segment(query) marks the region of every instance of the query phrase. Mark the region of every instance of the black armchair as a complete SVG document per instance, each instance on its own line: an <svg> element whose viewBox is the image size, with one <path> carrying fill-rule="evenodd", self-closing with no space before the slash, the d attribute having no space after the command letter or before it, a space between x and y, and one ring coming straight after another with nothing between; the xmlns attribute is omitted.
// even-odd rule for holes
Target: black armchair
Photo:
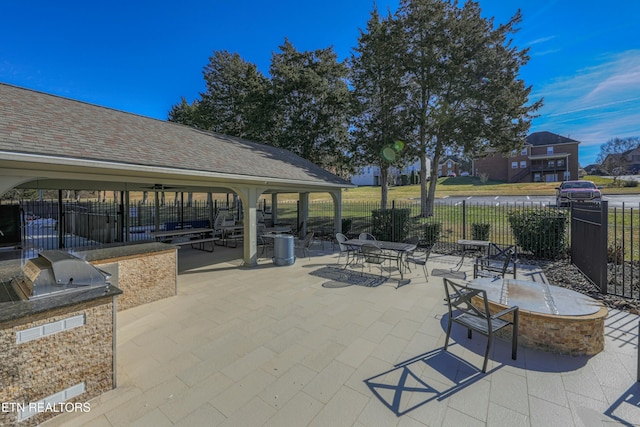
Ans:
<svg viewBox="0 0 640 427"><path fill-rule="evenodd" d="M493 338L496 332L512 324L512 359L517 360L519 308L515 306L494 314L490 313L486 291L480 289L472 288L456 283L446 278L443 278L449 315L444 349L447 349L453 321L467 328L468 332L467 337L472 339L472 330L487 336L487 343L482 372L486 372L488 357ZM511 314L511 320L503 318L506 314ZM475 304L471 301L475 297Z"/></svg>
<svg viewBox="0 0 640 427"><path fill-rule="evenodd" d="M518 261L516 255L515 249L511 248L512 247L502 250L498 248L495 253L485 256L476 258L474 265L474 278L483 277L505 277L505 275L510 274L515 280L517 273L517 265ZM494 244L493 246L497 248Z"/></svg>

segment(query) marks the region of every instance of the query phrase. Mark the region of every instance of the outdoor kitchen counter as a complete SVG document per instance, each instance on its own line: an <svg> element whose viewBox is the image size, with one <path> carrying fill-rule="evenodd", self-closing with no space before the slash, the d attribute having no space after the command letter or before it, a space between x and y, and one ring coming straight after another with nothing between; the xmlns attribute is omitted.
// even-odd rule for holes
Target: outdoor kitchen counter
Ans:
<svg viewBox="0 0 640 427"><path fill-rule="evenodd" d="M122 243L103 245L99 247L85 250L81 250L69 251L69 253L77 257L85 260L91 263L98 261L139 256L153 253L171 251L175 251L176 247L172 245L158 242L142 243L133 242L129 243Z"/></svg>
<svg viewBox="0 0 640 427"><path fill-rule="evenodd" d="M154 242L146 243L131 243L106 245L93 249L69 252L73 255L87 261L98 268L111 274L111 283L121 289L123 293L118 299L118 312L123 310L173 296L177 295L177 255L178 247L170 244Z"/></svg>
<svg viewBox="0 0 640 427"><path fill-rule="evenodd" d="M20 319L54 311L54 310L105 298L110 298L122 294L121 290L113 285L107 288L103 287L95 287L70 291L62 292L56 295L49 296L33 300L4 301L0 302L0 330L4 324L8 322L14 323ZM11 285L10 280L0 282L0 288L4 294L6 288L11 289Z"/></svg>
<svg viewBox="0 0 640 427"><path fill-rule="evenodd" d="M111 275L110 283L120 290L122 294L118 300L118 311L172 296L177 295L177 247L173 245L155 242L147 243L127 243L111 244L85 250L68 251L71 255L86 261ZM0 260L0 307L0 322L6 307L2 304L16 299L11 288L10 282L14 278L22 276L22 267L25 262L24 256L20 256L20 251L15 251L15 259Z"/></svg>
<svg viewBox="0 0 640 427"><path fill-rule="evenodd" d="M30 278L22 269L29 263L21 252L5 253L0 261L0 353L4 357L0 367L0 402L16 402L22 408L38 407L46 402L57 402L61 399L69 403L86 402L116 387L116 319L118 311L131 307L175 295L177 290L177 248L171 244L151 243L110 245L83 251L68 251L72 255L81 259L110 274L108 285L78 287L25 299L18 299L11 282L13 278ZM17 407L9 411L0 411L0 425L36 426L57 414L51 411L38 413ZM55 259L52 255L40 252L39 257Z"/></svg>

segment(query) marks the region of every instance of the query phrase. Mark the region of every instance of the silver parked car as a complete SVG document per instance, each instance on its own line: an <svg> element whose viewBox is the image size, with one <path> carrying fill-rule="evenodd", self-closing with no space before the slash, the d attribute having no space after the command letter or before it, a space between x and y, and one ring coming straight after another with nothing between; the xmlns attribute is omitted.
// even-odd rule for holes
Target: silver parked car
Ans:
<svg viewBox="0 0 640 427"><path fill-rule="evenodd" d="M575 181L565 181L558 187L556 187L557 192L556 197L556 203L558 207L570 206L571 202L587 202L600 203L602 197L600 189L592 181L580 180Z"/></svg>

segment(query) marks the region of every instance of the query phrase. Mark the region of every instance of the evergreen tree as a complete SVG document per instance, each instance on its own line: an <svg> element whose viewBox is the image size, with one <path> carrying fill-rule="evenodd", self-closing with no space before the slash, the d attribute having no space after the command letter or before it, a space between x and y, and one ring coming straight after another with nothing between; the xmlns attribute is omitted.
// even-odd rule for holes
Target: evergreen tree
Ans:
<svg viewBox="0 0 640 427"><path fill-rule="evenodd" d="M321 49L313 51L299 52L286 38L279 51L273 55L270 69L272 88L270 105L273 113L274 145L284 148L329 170L338 173L350 168L350 159L347 149L348 139L349 89L346 82L347 72L346 64L337 61L337 57L332 48Z"/></svg>
<svg viewBox="0 0 640 427"><path fill-rule="evenodd" d="M411 101L408 105L414 125L415 147L422 157L421 185L422 215L432 215L437 181L437 166L445 153L473 156L483 155L489 148L506 153L523 146L534 112L542 106L542 101L529 102L530 88L518 79L520 68L528 62L527 50L520 50L512 46L510 36L522 20L519 12L507 23L494 28L493 19L482 18L479 4L470 0L460 9L455 2L440 0L402 0L396 16L398 24L402 29L404 56L402 62L409 89L408 97ZM426 153L430 153L432 166L428 192L425 177Z"/></svg>
<svg viewBox="0 0 640 427"><path fill-rule="evenodd" d="M391 16L382 19L375 8L372 12L365 31L360 31L360 37L351 59L351 78L354 102L352 132L354 156L360 164L373 164L378 166L380 171L381 199L381 208L386 209L388 196L388 174L390 166L401 166L405 161L404 141L408 134L409 124L405 109L406 101L406 89L403 84L402 73L400 66L399 36L396 32L398 27L393 25Z"/></svg>
<svg viewBox="0 0 640 427"><path fill-rule="evenodd" d="M232 54L226 51L216 51L209 59L209 64L203 68L203 73L206 84L206 91L201 94L201 99L189 104L183 98L180 104L173 106L169 114L169 120L228 135L260 141L266 141L268 137L269 121L267 101L267 93L269 86L269 81L259 72L254 64L246 62L237 54Z"/></svg>

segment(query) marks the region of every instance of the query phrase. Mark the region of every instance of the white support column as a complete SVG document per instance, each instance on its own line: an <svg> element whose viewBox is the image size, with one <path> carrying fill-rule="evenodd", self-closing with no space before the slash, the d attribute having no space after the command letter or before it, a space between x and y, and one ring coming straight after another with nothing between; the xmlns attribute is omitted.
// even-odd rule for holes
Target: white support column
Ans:
<svg viewBox="0 0 640 427"><path fill-rule="evenodd" d="M253 266L257 265L257 218L258 200L260 195L264 189L260 189L253 187L240 187L231 189L241 198L243 210L244 232L243 249L244 253L243 258L245 266Z"/></svg>
<svg viewBox="0 0 640 427"><path fill-rule="evenodd" d="M342 232L342 191L340 190L329 192L333 200L334 206L334 229L338 232Z"/></svg>
<svg viewBox="0 0 640 427"><path fill-rule="evenodd" d="M306 235L307 231L307 223L309 212L309 193L305 192L306 193L299 193L299 202L300 200L299 207L300 211L299 214L301 223L301 227L298 231L298 237L302 238Z"/></svg>
<svg viewBox="0 0 640 427"><path fill-rule="evenodd" d="M277 220L278 202L277 193L273 193L271 196L272 202L272 207L271 211L272 219L272 224L274 225L279 221Z"/></svg>

